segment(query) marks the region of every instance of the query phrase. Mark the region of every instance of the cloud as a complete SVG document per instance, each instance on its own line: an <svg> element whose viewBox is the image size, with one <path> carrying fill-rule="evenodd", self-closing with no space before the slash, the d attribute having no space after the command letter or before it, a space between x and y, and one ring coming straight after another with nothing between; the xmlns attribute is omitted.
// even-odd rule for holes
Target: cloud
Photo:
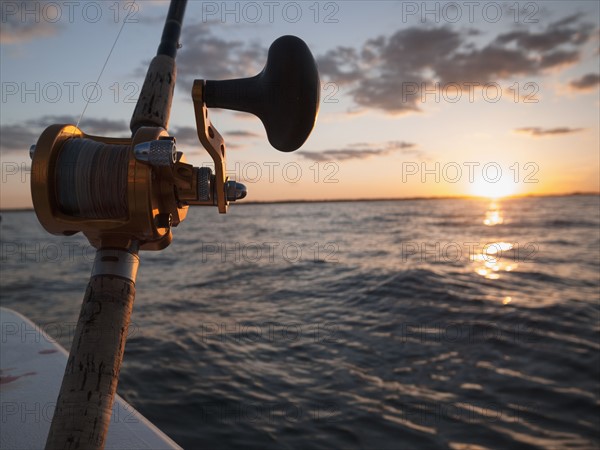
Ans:
<svg viewBox="0 0 600 450"><path fill-rule="evenodd" d="M530 28L510 32L501 35L495 40L499 43L504 44L515 42L518 48L533 51L548 52L561 45L570 43L576 45L584 44L590 36L593 26L586 24L581 25L579 21L581 14L573 14L551 24L542 32L532 32Z"/></svg>
<svg viewBox="0 0 600 450"><path fill-rule="evenodd" d="M534 137L539 137L561 135L574 133L584 130L581 128L572 128L566 127L546 128L546 129L539 127L527 127L523 128L519 128L514 131L521 134L528 134Z"/></svg>
<svg viewBox="0 0 600 450"><path fill-rule="evenodd" d="M572 89L582 91L586 91L594 89L600 85L600 74L594 73L590 73L585 75L580 78L573 80L568 84Z"/></svg>
<svg viewBox="0 0 600 450"><path fill-rule="evenodd" d="M361 69L359 64L360 58L355 48L348 47L338 47L335 49L329 50L324 55L316 57L316 61L319 68L319 72L326 73L340 85L354 82L361 79Z"/></svg>
<svg viewBox="0 0 600 450"><path fill-rule="evenodd" d="M404 154L421 154L415 148L417 144L401 141L389 141L382 144L374 144L362 143L350 144L344 148L338 149L330 149L318 152L310 151L298 151L296 154L306 159L318 162L335 161L341 161L371 158L369 157L383 156L398 151Z"/></svg>
<svg viewBox="0 0 600 450"><path fill-rule="evenodd" d="M88 2L96 5L87 5L83 2L74 1L36 0L0 0L1 10L0 45L12 45L24 43L32 40L54 36L67 29L69 25L76 21L95 23L94 17L98 14L98 20L102 17L110 17L113 23L115 15L121 23L127 18L129 22L156 24L164 24L167 2L151 0L137 1L136 6L132 8L132 0L114 0L110 2ZM149 17L145 8L154 4L163 4L161 17ZM86 6L96 6L88 11Z"/></svg>
<svg viewBox="0 0 600 450"><path fill-rule="evenodd" d="M221 79L242 78L255 75L261 71L266 60L267 49L256 43L224 39L214 34L213 29L219 25L213 22L205 22L186 25L183 29L181 42L183 46L177 54L178 77L178 87L189 92L195 79L217 80ZM227 30L220 29L218 34L227 35Z"/></svg>
<svg viewBox="0 0 600 450"><path fill-rule="evenodd" d="M171 128L169 133L177 138L177 144L180 145L197 148L203 150L203 149L198 137L197 132L195 127L182 126L182 127ZM238 148L242 148L245 146L240 143L232 143L231 140L240 139L246 139L260 137L258 134L244 130L233 130L221 133L228 149Z"/></svg>
<svg viewBox="0 0 600 450"><path fill-rule="evenodd" d="M536 76L580 61L580 50L595 32L595 26L585 22L582 15L574 14L539 28L517 29L491 37L487 43L480 44L483 33L475 29L458 29L448 26L408 27L391 34L376 36L358 47L338 46L315 57L322 79L346 86L346 92L358 108L378 109L391 114L419 112L424 90L442 89L451 83L479 86L520 76ZM226 79L253 76L261 70L268 51L258 43L224 39L227 34L223 24L209 22L186 25L182 39L183 46L178 55L178 86L188 92L194 79Z"/></svg>
<svg viewBox="0 0 600 450"><path fill-rule="evenodd" d="M411 27L400 30L389 36L380 36L366 41L360 50L340 46L317 58L320 72L323 78L342 85L350 85L348 92L356 104L361 107L378 109L391 114L399 114L419 111L422 90L443 87L451 83L473 83L479 85L509 79L516 76L539 75L549 70L576 63L581 59L580 50L593 34L595 26L583 23L580 15L572 15L536 31L529 29L521 29L498 35L482 46L477 46L472 37L482 35L476 30L460 30L445 26L432 26L427 28Z"/></svg>
<svg viewBox="0 0 600 450"><path fill-rule="evenodd" d="M201 146L198 136L197 131L195 127L182 126L182 127L169 128L169 134L175 137L177 141L177 145L192 146Z"/></svg>
<svg viewBox="0 0 600 450"><path fill-rule="evenodd" d="M21 151L25 154L29 149L31 145L35 144L39 137L40 133L33 130L29 127L22 124L16 124L12 125L0 125L0 149L3 153Z"/></svg>
<svg viewBox="0 0 600 450"><path fill-rule="evenodd" d="M23 152L28 151L30 146L36 143L43 130L49 126L55 124L76 124L78 117L63 115L46 115L16 124L2 124L0 127L0 150L3 152ZM127 122L123 120L116 120L100 118L88 118L84 117L79 126L85 133L93 135L118 137L130 135L129 127Z"/></svg>
<svg viewBox="0 0 600 450"><path fill-rule="evenodd" d="M0 151L4 153L9 152L28 152L30 146L36 143L43 130L52 124L73 124L77 122L78 116L58 115L47 115L36 118L30 119L21 123L0 125ZM78 127L86 133L97 136L118 137L130 137L129 123L124 120L102 118L84 117ZM177 138L178 145L202 149L195 127L182 126L171 128L169 133ZM228 148L242 148L244 143L228 143L228 139L240 140L261 137L256 133L244 130L231 130L223 134Z"/></svg>
<svg viewBox="0 0 600 450"><path fill-rule="evenodd" d="M124 136L128 137L132 135L129 128L129 122L124 120L99 119L95 118L88 118L84 117L80 123L79 126L85 133L100 136L112 136L117 137Z"/></svg>
<svg viewBox="0 0 600 450"><path fill-rule="evenodd" d="M21 123L13 124L4 124L0 125L0 148L2 152L21 151L25 152L29 150L30 146L36 143L39 137L45 128L53 124L64 123L76 123L77 118L69 116L43 116L38 118L30 119Z"/></svg>
<svg viewBox="0 0 600 450"><path fill-rule="evenodd" d="M0 28L0 44L5 45L24 43L37 38L53 36L62 28L60 24L54 23L58 13L62 14L62 8L58 3L47 0L22 0L18 1L2 2L2 25Z"/></svg>

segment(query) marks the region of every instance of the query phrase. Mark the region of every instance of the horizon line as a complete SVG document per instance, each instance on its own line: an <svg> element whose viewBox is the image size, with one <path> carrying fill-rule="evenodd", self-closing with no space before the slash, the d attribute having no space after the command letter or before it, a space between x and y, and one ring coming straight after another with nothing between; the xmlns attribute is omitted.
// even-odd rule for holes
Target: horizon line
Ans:
<svg viewBox="0 0 600 450"><path fill-rule="evenodd" d="M487 196L466 195L444 196L428 196L406 197L376 198L360 198L338 199L301 199L271 200L263 201L257 200L238 203L236 201L236 206L245 205L252 205L310 203L327 203L368 202L401 201L430 200L454 200L464 199L483 200L498 201L506 199L534 198L543 197L557 197L580 196L600 196L600 191L594 192L577 191L569 193L529 194L508 195L495 198ZM0 212L21 212L34 211L34 207L14 208L4 208L0 207Z"/></svg>

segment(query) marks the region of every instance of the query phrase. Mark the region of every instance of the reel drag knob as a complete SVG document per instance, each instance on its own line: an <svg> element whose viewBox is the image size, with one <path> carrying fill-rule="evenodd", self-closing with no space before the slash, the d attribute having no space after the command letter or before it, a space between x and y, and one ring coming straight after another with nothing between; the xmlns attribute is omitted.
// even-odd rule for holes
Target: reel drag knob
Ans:
<svg viewBox="0 0 600 450"><path fill-rule="evenodd" d="M306 140L312 131L318 113L320 94L320 82L316 63L307 45L298 37L288 35L281 37L274 41L269 49L266 65L259 74L251 78L217 81L209 80L205 81L204 100L207 107L215 107L252 113L261 119L267 133L268 139L273 147L284 152L290 152L299 148Z"/></svg>

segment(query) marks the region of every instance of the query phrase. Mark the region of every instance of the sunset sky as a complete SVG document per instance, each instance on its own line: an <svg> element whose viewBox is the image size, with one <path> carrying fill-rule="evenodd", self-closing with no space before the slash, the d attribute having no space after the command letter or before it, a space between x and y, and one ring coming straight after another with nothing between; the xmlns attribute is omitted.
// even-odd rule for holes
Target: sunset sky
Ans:
<svg viewBox="0 0 600 450"><path fill-rule="evenodd" d="M319 117L313 133L301 149L287 155L270 147L262 124L252 115L214 110L211 119L227 142L229 175L248 185L248 200L383 198L430 196L541 194L600 191L599 1L570 2L253 2L249 3L189 1L178 59L178 81L169 130L190 162L199 165L211 161L195 136L195 124L190 92L192 80L237 78L254 75L262 69L270 43L283 34L297 35L309 45L317 61L323 87ZM91 96L79 127L88 134L124 137L148 63L156 51L169 2L145 0L134 2L2 1L0 45L2 94L1 107L1 143L2 177L0 208L31 207L28 150L46 126L56 123L76 123ZM94 93L93 88L127 13L130 14Z"/></svg>

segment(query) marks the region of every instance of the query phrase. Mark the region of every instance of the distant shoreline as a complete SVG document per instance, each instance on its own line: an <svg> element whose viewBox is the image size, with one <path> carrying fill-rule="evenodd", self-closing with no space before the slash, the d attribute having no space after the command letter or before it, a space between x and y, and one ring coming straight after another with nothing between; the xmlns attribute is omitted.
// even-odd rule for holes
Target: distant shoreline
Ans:
<svg viewBox="0 0 600 450"><path fill-rule="evenodd" d="M412 197L390 198L371 198L339 199L298 200L285 200L263 201L246 201L234 204L235 206L250 205L287 204L310 203L339 203L362 202L408 201L433 200L454 200L458 199L493 200L489 198L480 196L432 196L430 197ZM510 196L503 197L499 200L509 199L532 198L560 197L581 196L600 196L600 192L574 192L565 194L534 194ZM33 211L33 208L10 208L4 209L0 208L0 213L25 212Z"/></svg>

